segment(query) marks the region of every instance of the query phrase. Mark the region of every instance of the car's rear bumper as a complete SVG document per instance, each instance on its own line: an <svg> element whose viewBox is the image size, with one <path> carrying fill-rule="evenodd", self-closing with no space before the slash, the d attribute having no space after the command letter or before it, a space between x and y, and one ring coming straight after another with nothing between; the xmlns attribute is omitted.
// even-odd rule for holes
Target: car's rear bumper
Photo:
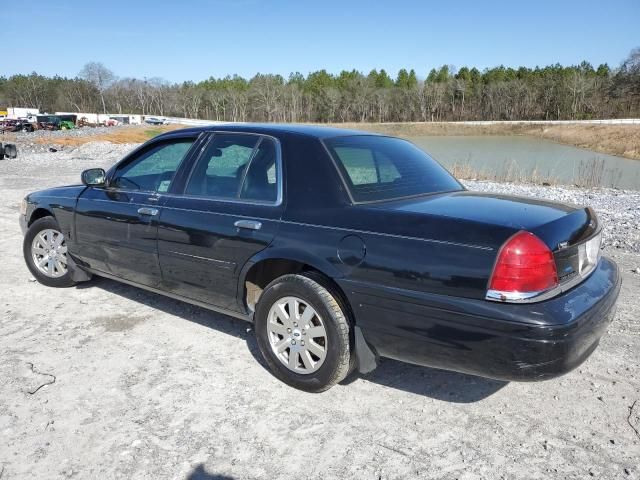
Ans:
<svg viewBox="0 0 640 480"><path fill-rule="evenodd" d="M487 301L388 289L349 281L340 282L350 300L358 324L367 342L379 355L413 363L509 381L543 380L564 374L584 362L594 350L613 318L621 281L617 265L612 261L603 257L597 268L584 282L559 296L539 303L521 304L506 304Z"/></svg>

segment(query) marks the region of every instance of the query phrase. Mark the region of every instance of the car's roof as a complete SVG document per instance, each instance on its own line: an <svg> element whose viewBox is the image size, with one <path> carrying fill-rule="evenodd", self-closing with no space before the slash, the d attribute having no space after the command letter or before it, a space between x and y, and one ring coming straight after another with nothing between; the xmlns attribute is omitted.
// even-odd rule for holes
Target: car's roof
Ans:
<svg viewBox="0 0 640 480"><path fill-rule="evenodd" d="M359 135L376 135L375 133L357 130L301 124L254 123L221 123L198 127L193 127L169 133L188 133L192 132L197 133L205 131L226 131L237 132L258 133L277 136L278 134L289 133L299 134L319 138L327 138L340 136Z"/></svg>

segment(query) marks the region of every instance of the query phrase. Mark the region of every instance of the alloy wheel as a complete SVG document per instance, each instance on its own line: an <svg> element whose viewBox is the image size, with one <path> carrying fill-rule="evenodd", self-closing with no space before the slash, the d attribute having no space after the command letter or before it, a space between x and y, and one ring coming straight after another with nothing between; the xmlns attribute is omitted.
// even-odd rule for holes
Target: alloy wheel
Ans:
<svg viewBox="0 0 640 480"><path fill-rule="evenodd" d="M39 271L44 275L50 278L58 278L64 276L67 272L67 249L64 236L62 233L54 229L46 229L41 231L34 237L31 247L31 251L34 264Z"/></svg>
<svg viewBox="0 0 640 480"><path fill-rule="evenodd" d="M277 358L290 370L299 374L310 374L316 372L325 361L327 353L327 333L323 321L314 308L301 298L291 296L278 299L272 306L268 315L267 331L270 346Z"/></svg>

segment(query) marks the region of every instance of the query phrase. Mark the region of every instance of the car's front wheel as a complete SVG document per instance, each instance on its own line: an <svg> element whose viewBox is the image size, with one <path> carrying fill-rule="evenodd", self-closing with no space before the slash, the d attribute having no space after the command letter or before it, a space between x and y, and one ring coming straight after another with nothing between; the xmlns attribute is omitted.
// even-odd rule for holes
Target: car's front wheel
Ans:
<svg viewBox="0 0 640 480"><path fill-rule="evenodd" d="M39 283L52 287L69 287L75 284L71 277L71 273L68 268L66 241L54 217L45 217L35 221L28 229L23 242L23 254L29 270Z"/></svg>
<svg viewBox="0 0 640 480"><path fill-rule="evenodd" d="M255 326L258 344L262 354L273 374L282 381L296 388L311 392L320 392L328 389L345 378L350 372L352 351L351 330L348 318L336 297L312 275L284 275L267 286L261 296L255 312Z"/></svg>

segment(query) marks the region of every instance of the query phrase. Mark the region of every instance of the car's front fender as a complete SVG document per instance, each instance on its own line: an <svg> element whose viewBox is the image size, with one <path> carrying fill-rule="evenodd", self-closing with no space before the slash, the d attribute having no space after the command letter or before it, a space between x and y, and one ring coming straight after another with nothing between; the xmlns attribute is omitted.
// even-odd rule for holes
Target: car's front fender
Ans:
<svg viewBox="0 0 640 480"><path fill-rule="evenodd" d="M77 199L80 194L86 187L79 185L75 186L63 187L40 191L29 194L24 200L27 202L26 211L21 222L27 227L36 220L45 216L53 216L59 224L62 232L67 240L67 244L71 249L74 238L74 226L73 217Z"/></svg>

